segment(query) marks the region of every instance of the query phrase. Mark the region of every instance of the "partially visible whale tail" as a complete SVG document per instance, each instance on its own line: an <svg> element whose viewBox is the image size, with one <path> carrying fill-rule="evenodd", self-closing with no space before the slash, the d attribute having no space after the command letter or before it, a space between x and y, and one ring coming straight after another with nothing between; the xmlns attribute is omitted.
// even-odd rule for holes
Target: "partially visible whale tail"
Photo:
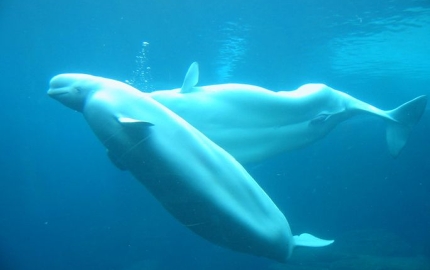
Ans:
<svg viewBox="0 0 430 270"><path fill-rule="evenodd" d="M307 233L304 233L297 236L293 236L294 242L294 246L314 247L323 247L331 244L335 241L333 240L326 240L318 238L312 235Z"/></svg>
<svg viewBox="0 0 430 270"><path fill-rule="evenodd" d="M304 233L299 235L295 235L294 234L292 244L290 249L289 247L289 252L287 256L284 260L281 260L281 262L285 262L291 255L293 251L294 248L299 246L304 247L322 247L327 246L333 243L335 241L333 240L326 240L318 238L312 235L307 233Z"/></svg>
<svg viewBox="0 0 430 270"><path fill-rule="evenodd" d="M403 148L409 136L411 130L413 126L415 126L421 117L425 109L427 102L427 96L423 95L405 103L398 107L392 110L386 112L386 113L392 121L388 121L387 125L386 134L386 138L388 146L390 152L393 157L397 157L400 152Z"/></svg>

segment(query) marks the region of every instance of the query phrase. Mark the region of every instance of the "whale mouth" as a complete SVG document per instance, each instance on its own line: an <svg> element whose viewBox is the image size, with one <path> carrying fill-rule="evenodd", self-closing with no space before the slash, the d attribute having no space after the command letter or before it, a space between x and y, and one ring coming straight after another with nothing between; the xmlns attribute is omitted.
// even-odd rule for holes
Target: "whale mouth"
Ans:
<svg viewBox="0 0 430 270"><path fill-rule="evenodd" d="M66 94L69 92L67 89L52 89L52 88L48 90L47 94L50 96L58 96Z"/></svg>

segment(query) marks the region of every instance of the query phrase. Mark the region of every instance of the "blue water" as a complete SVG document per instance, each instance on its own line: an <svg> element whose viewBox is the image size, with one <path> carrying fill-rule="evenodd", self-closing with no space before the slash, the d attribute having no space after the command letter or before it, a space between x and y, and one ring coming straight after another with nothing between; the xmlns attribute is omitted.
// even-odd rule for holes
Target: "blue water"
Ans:
<svg viewBox="0 0 430 270"><path fill-rule="evenodd" d="M430 113L428 109L414 129L404 150L396 160L391 158L385 145L384 124L374 118L355 119L341 124L323 140L302 150L291 152L247 168L285 214L294 233L311 232L321 237L337 239L333 246L317 250L297 250L287 265L223 249L203 240L186 229L170 216L134 178L114 167L80 114L65 108L46 96L49 79L58 73L71 72L89 73L123 81L136 79L143 83L142 90L178 88L190 63L200 62L200 85L233 82L253 84L276 90L289 90L310 82L322 82L384 109L389 109L417 96L430 93L430 1L312 0L277 1L261 0L176 1L170 0L83 0L71 1L47 0L29 1L3 0L0 4L0 76L1 80L0 185L0 269L330 269L428 269L430 257Z"/></svg>

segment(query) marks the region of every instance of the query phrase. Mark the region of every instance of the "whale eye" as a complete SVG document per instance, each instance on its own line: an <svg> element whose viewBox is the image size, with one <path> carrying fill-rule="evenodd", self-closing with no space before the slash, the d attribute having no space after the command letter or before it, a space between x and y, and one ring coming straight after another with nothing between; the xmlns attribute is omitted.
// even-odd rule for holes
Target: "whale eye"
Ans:
<svg viewBox="0 0 430 270"><path fill-rule="evenodd" d="M75 87L75 89L76 93L80 94L82 91L80 87Z"/></svg>

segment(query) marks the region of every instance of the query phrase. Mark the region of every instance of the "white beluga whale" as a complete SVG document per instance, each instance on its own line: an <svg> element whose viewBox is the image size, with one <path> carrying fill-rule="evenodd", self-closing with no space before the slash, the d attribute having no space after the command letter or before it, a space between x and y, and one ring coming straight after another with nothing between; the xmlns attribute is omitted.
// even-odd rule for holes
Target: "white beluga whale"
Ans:
<svg viewBox="0 0 430 270"><path fill-rule="evenodd" d="M293 237L286 218L271 199L239 163L229 154L181 118L153 99L147 94L119 81L83 74L60 74L51 79L48 94L71 109L82 112L90 127L108 151L109 157L115 165L121 169L130 171L176 219L195 233L216 244L238 251L285 262L295 246L321 247L331 244L333 240L323 240L306 233Z"/></svg>
<svg viewBox="0 0 430 270"><path fill-rule="evenodd" d="M261 87L244 84L225 84L202 86L197 86L199 74L197 63L193 63L188 70L182 87L178 89L153 91L150 96L183 118L217 144L223 148L242 163L257 162L283 152L300 148L308 145L324 137L340 123L356 115L363 114L371 115L384 119L387 125L386 139L391 156L396 157L405 145L412 127L417 123L425 109L427 101L427 96L420 96L392 110L384 111L340 91L335 90L323 84L306 84L296 90L274 92Z"/></svg>

